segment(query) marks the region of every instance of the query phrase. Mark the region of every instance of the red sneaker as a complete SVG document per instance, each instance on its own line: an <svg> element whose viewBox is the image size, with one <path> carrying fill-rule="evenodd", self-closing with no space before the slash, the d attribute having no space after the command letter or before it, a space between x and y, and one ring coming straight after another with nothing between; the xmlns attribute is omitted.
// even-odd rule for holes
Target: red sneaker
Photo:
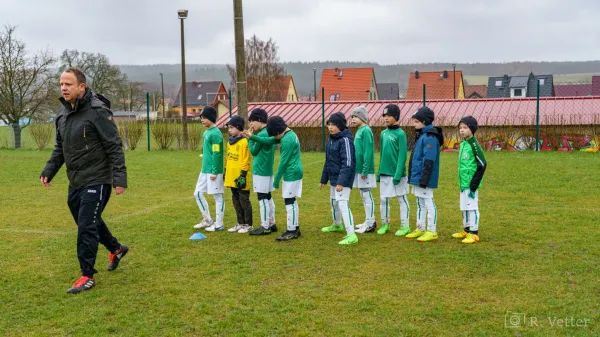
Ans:
<svg viewBox="0 0 600 337"><path fill-rule="evenodd" d="M76 294L80 292L86 291L91 289L95 286L95 282L94 278L92 278L85 276L81 276L74 284L71 288L67 290L67 293L72 294Z"/></svg>
<svg viewBox="0 0 600 337"><path fill-rule="evenodd" d="M118 266L120 261L127 253L129 249L126 245L121 245L121 246L117 252L109 254L109 265L107 270L110 271L114 271Z"/></svg>

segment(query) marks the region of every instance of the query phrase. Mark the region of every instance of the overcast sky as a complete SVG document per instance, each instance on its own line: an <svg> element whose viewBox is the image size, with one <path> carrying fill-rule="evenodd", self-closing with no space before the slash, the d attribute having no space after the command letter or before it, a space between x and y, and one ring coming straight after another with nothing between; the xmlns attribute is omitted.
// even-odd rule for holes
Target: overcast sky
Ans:
<svg viewBox="0 0 600 337"><path fill-rule="evenodd" d="M277 42L281 61L371 61L383 64L437 62L575 61L600 59L600 1L596 0L390 0L244 0L244 22L246 39L254 34L263 39L273 38ZM43 0L0 0L0 23L19 26L16 33L32 50L50 48L56 56L65 49L104 53L116 64L180 63L180 36L177 9L189 9L189 18L185 21L186 63L230 63L234 62L233 0L105 0L85 1Z"/></svg>

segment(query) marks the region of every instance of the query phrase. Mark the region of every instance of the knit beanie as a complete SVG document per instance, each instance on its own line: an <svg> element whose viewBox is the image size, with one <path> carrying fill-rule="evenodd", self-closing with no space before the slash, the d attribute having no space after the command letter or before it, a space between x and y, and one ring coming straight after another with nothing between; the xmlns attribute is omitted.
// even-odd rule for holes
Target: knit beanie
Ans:
<svg viewBox="0 0 600 337"><path fill-rule="evenodd" d="M278 116L273 116L268 119L266 126L267 132L269 136L273 137L281 134L286 130L287 126L287 125L282 117Z"/></svg>
<svg viewBox="0 0 600 337"><path fill-rule="evenodd" d="M351 117L357 117L363 121L364 123L368 123L368 113L367 109L363 106L359 106L359 107L354 108L351 113Z"/></svg>
<svg viewBox="0 0 600 337"><path fill-rule="evenodd" d="M265 123L267 123L268 116L267 112L263 109L259 108L255 108L257 109L252 110L248 118L249 121L255 121Z"/></svg>
<svg viewBox="0 0 600 337"><path fill-rule="evenodd" d="M463 123L468 126L472 133L474 135L478 128L478 123L476 119L472 116L465 116L460 120L459 124L460 126L460 123Z"/></svg>
<svg viewBox="0 0 600 337"><path fill-rule="evenodd" d="M425 125L430 125L435 120L435 116L433 111L430 108L426 107L422 107L417 110L417 112L411 117L419 121Z"/></svg>
<svg viewBox="0 0 600 337"><path fill-rule="evenodd" d="M347 128L345 115L341 112L336 112L329 116L328 120L327 121L328 124L331 123L337 126L340 131L344 131Z"/></svg>
<svg viewBox="0 0 600 337"><path fill-rule="evenodd" d="M245 122L243 118L237 115L235 116L233 116L226 124L226 126L231 126L236 128L241 131L243 131Z"/></svg>
<svg viewBox="0 0 600 337"><path fill-rule="evenodd" d="M400 119L400 108L395 104L390 104L386 106L383 111L383 116L384 116L388 115L394 117L398 122Z"/></svg>
<svg viewBox="0 0 600 337"><path fill-rule="evenodd" d="M200 116L209 120L213 123L216 123L217 116L217 112L215 108L210 106L203 108L201 115L200 113Z"/></svg>

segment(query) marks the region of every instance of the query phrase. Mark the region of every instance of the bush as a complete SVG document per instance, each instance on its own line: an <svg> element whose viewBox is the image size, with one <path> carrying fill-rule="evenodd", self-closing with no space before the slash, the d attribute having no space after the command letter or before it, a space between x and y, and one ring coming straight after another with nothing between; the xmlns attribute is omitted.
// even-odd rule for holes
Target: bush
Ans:
<svg viewBox="0 0 600 337"><path fill-rule="evenodd" d="M125 147L131 150L135 150L141 139L144 133L145 122L124 122L119 124L119 133Z"/></svg>
<svg viewBox="0 0 600 337"><path fill-rule="evenodd" d="M169 148L172 144L175 139L175 129L172 124L160 123L154 123L151 127L151 132L154 139L159 146L160 150L165 150Z"/></svg>
<svg viewBox="0 0 600 337"><path fill-rule="evenodd" d="M47 147L53 138L54 132L54 126L51 124L33 124L28 127L30 134L34 140L38 149L38 150L42 150Z"/></svg>
<svg viewBox="0 0 600 337"><path fill-rule="evenodd" d="M205 129L202 124L189 124L188 127L188 131L189 149L191 150L195 150L202 147L203 131L204 133Z"/></svg>

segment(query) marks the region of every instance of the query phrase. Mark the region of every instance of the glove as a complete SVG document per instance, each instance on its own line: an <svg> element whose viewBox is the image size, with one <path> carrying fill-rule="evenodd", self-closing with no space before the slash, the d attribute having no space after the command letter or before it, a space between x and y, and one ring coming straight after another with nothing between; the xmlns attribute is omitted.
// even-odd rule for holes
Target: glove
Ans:
<svg viewBox="0 0 600 337"><path fill-rule="evenodd" d="M474 191L470 191L468 195L470 197L468 198L475 199L475 193Z"/></svg>
<svg viewBox="0 0 600 337"><path fill-rule="evenodd" d="M247 182L246 183L246 178L247 172L245 171L241 171L240 175L237 179L236 177L235 181L236 186L238 189L242 189L246 188Z"/></svg>

